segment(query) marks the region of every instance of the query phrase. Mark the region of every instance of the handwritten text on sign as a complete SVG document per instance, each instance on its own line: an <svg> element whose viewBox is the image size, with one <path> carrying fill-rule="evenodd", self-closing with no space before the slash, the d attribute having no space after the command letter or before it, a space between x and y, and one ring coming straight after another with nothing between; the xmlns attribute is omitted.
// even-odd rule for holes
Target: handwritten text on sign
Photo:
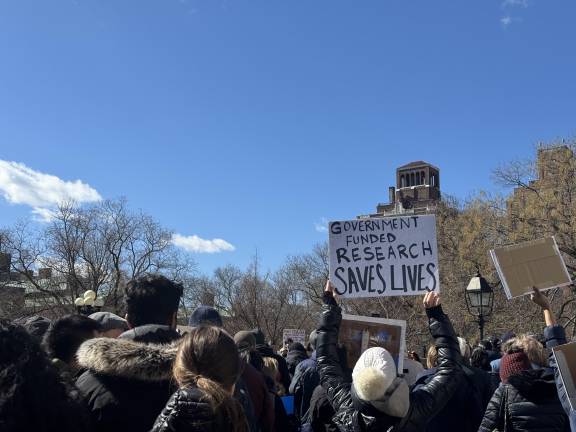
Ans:
<svg viewBox="0 0 576 432"><path fill-rule="evenodd" d="M361 219L350 221L329 222L330 269L330 279L339 295L350 298L363 297L419 295L429 291L439 291L439 280L435 215L430 215Z"/></svg>

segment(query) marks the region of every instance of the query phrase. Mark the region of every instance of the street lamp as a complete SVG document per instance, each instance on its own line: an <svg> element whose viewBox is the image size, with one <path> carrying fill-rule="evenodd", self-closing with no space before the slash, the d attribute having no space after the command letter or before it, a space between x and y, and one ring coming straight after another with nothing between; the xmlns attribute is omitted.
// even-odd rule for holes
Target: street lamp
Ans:
<svg viewBox="0 0 576 432"><path fill-rule="evenodd" d="M75 305L78 313L85 315L89 315L95 312L99 312L104 305L104 301L100 298L96 298L96 293L92 290L87 290L82 297L78 297L75 301Z"/></svg>
<svg viewBox="0 0 576 432"><path fill-rule="evenodd" d="M484 277L482 277L479 271L470 281L465 291L466 305L469 313L477 317L480 333L480 340L484 340L484 330L485 318L489 316L492 313L493 307L494 294L492 289Z"/></svg>

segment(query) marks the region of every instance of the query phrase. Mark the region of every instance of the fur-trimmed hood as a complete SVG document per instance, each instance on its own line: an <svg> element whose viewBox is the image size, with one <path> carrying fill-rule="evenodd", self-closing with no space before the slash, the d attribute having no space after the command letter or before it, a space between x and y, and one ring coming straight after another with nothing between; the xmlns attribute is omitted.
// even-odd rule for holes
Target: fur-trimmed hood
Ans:
<svg viewBox="0 0 576 432"><path fill-rule="evenodd" d="M172 376L172 368L178 347L179 340L166 345L158 344L146 344L127 339L95 338L87 341L82 344L77 353L77 358L79 366L96 374L100 374L144 381L159 381L170 380Z"/></svg>

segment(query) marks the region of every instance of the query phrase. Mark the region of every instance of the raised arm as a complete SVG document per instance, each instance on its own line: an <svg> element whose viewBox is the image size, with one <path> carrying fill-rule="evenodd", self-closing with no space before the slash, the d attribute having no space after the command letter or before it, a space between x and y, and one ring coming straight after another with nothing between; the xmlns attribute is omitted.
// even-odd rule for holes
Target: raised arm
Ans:
<svg viewBox="0 0 576 432"><path fill-rule="evenodd" d="M429 328L438 352L438 369L431 380L426 384L419 387L410 394L410 410L405 419L406 430L424 430L426 424L433 417L445 406L457 389L462 383L464 378L461 366L462 360L456 335L449 319L443 312L438 294L432 292L425 295L424 302L429 322Z"/></svg>
<svg viewBox="0 0 576 432"><path fill-rule="evenodd" d="M317 354L317 368L319 373L321 385L326 389L329 401L336 412L342 407L347 407L351 406L350 384L345 381L343 371L339 362L337 347L338 335L342 317L341 310L334 297L332 286L328 280L323 297L324 304L320 322L317 332L316 352Z"/></svg>

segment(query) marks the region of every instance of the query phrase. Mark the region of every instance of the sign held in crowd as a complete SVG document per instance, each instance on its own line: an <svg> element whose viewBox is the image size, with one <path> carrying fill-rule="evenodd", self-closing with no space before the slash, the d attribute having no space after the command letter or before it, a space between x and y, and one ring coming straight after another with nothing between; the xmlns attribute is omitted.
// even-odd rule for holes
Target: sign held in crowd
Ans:
<svg viewBox="0 0 576 432"><path fill-rule="evenodd" d="M354 365L362 353L369 348L374 347L383 347L393 356L398 372L402 374L405 349L406 321L391 319L343 314L340 329L339 338L339 342L345 346L347 351L347 364Z"/></svg>
<svg viewBox="0 0 576 432"><path fill-rule="evenodd" d="M494 249L490 253L498 273L508 299L532 293L532 286L542 290L570 285L571 279L554 237L545 238Z"/></svg>
<svg viewBox="0 0 576 432"><path fill-rule="evenodd" d="M576 342L574 342L554 347L553 352L558 368L559 373L563 384L572 410L576 410Z"/></svg>
<svg viewBox="0 0 576 432"><path fill-rule="evenodd" d="M412 216L384 218L370 218L347 221L335 221L329 223L330 278L337 294L346 298L422 295L428 291L440 291L437 249L435 215L414 215Z"/></svg>
<svg viewBox="0 0 576 432"><path fill-rule="evenodd" d="M306 330L302 329L284 329L283 332L283 342L286 343L290 338L293 342L297 342L303 344L301 345L305 345Z"/></svg>

